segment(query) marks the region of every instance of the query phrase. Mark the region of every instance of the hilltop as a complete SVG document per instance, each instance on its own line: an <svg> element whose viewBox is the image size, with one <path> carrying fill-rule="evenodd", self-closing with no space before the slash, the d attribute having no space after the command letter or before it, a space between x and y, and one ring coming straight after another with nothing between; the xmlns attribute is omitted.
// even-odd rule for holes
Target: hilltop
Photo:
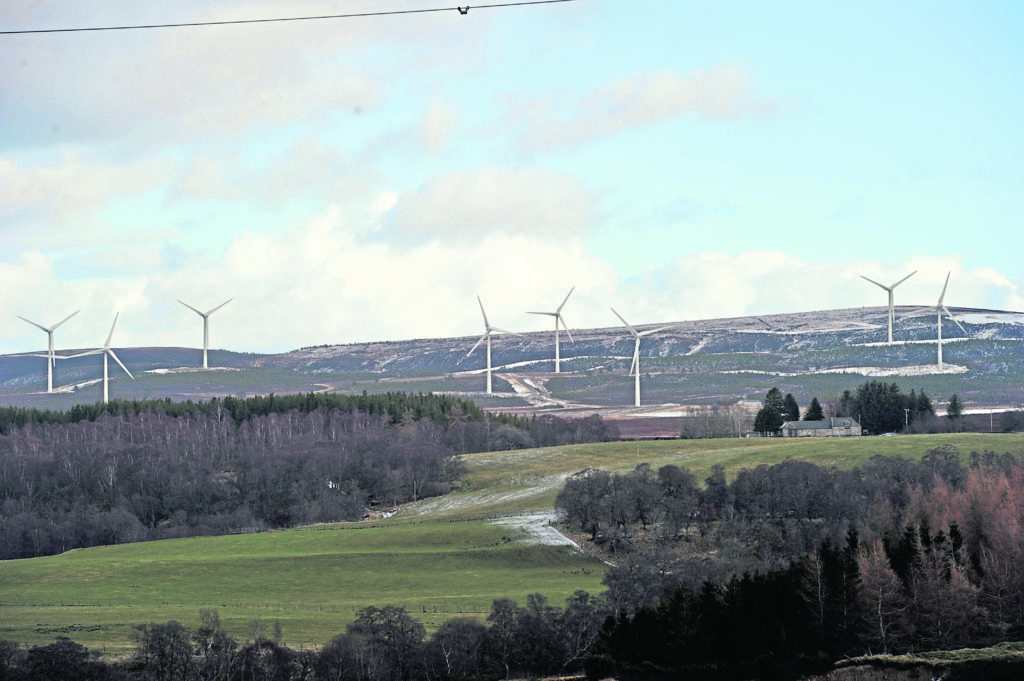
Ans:
<svg viewBox="0 0 1024 681"><path fill-rule="evenodd" d="M936 369L935 316L908 316L915 308L896 307L895 343L887 345L885 306L718 319L651 323L635 327L641 331L667 325L668 329L646 336L641 346L643 414L688 405L728 404L760 400L767 388L775 384L805 404L811 396L828 397L874 377L924 391L941 401L957 391L973 409L1011 407L1021 402L1019 386L1024 382L1024 313L966 308L951 308L968 335L947 319L943 327L945 365L941 373ZM466 357L478 336L315 346L277 354L257 354L215 350L210 353L211 370L197 369L201 350L181 348L125 348L117 352L137 377L134 382L118 372L112 374L112 395L122 398L206 399L215 396L317 391L372 392L396 390L457 393L472 398L485 407L524 411L562 409L632 412L632 378L627 375L634 341L623 327L572 330L574 343L562 336L562 368L554 374L552 333L548 331L493 337L492 359L495 373L495 396L484 395L484 348ZM25 354L0 357L0 404L60 409L100 399L101 363L95 356L57 362L55 385L61 386L59 394L45 395L45 359Z"/></svg>

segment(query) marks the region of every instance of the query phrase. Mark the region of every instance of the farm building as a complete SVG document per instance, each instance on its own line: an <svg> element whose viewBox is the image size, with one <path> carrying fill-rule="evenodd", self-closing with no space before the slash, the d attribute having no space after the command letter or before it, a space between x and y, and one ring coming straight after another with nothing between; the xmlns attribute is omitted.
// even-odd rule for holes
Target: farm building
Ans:
<svg viewBox="0 0 1024 681"><path fill-rule="evenodd" d="M838 417L815 421L792 421L786 422L780 427L783 437L833 437L860 436L862 432L861 426L854 419L847 417Z"/></svg>

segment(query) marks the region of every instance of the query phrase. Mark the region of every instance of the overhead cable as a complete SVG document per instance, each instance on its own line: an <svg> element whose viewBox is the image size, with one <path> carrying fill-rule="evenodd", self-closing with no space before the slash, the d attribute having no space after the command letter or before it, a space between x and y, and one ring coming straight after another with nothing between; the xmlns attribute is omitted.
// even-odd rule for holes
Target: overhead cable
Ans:
<svg viewBox="0 0 1024 681"><path fill-rule="evenodd" d="M311 16L288 17L171 23L136 25L124 25L38 29L2 30L0 35L87 32L152 29L183 28L194 27L285 22L339 19L447 12L457 10L460 15L468 15L470 8L474 10L574 2L579 0L520 0L520 1L474 5L412 9Z"/></svg>

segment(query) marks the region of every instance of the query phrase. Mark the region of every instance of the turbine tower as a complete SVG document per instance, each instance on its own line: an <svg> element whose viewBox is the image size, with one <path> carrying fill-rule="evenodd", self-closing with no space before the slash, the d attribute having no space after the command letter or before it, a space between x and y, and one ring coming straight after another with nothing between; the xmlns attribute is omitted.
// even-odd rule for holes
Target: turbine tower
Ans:
<svg viewBox="0 0 1024 681"><path fill-rule="evenodd" d="M529 312L527 313L551 316L555 317L555 373L560 373L560 356L559 333L559 323L564 329L570 341L574 342L561 314L561 311L574 290L573 286L566 297L554 312Z"/></svg>
<svg viewBox="0 0 1024 681"><path fill-rule="evenodd" d="M18 316L22 320L46 332L48 336L47 373L47 393L53 393L53 368L55 364L54 330L81 311L76 309L76 311L59 322L49 327L45 327L24 317Z"/></svg>
<svg viewBox="0 0 1024 681"><path fill-rule="evenodd" d="M626 321L614 308L610 308L614 314L618 317L635 338L635 344L632 365L631 363L630 375L635 375L635 406L640 407L640 378L639 353L641 338L672 327L666 326L639 332Z"/></svg>
<svg viewBox="0 0 1024 681"><path fill-rule="evenodd" d="M490 325L479 296L477 296L478 301L485 324L485 332L477 342L467 354L467 358L475 351L480 344L486 340L486 357L487 361L486 378L486 394L492 394L492 376L491 353L491 335L495 332L516 335L520 335L509 331L495 327Z"/></svg>
<svg viewBox="0 0 1024 681"><path fill-rule="evenodd" d="M937 315L937 362L938 370L942 372L943 366L942 343L942 317L943 311L967 336L967 331L958 320L955 319L943 302L951 273L948 273L940 296L937 303L934 308Z"/></svg>
<svg viewBox="0 0 1024 681"><path fill-rule="evenodd" d="M886 286L863 275L859 275L864 279L887 291L888 295L888 344L893 344L894 308L894 289L899 285L911 277L917 272L915 271L905 277L889 286Z"/></svg>
<svg viewBox="0 0 1024 681"><path fill-rule="evenodd" d="M229 299L223 303L209 310L205 313L187 304L179 299L178 302L201 316L203 320L203 368L208 370L208 362L207 358L208 352L208 344L209 332L208 328L209 316L234 299Z"/></svg>
<svg viewBox="0 0 1024 681"><path fill-rule="evenodd" d="M109 392L108 385L109 381L108 370L108 356L113 358L131 379L134 380L134 376L119 359L110 346L114 330L119 314L117 313L112 324L110 332L103 347L78 354L62 357L67 359L97 354L103 354L103 403L106 404L109 400Z"/></svg>

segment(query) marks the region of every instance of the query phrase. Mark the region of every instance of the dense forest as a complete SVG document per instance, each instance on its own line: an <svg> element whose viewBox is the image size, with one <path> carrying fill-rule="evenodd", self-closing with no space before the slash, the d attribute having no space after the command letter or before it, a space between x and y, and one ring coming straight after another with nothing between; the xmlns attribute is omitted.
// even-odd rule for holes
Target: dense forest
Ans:
<svg viewBox="0 0 1024 681"><path fill-rule="evenodd" d="M1024 505L1024 454L973 453L966 467L953 447L932 449L919 463L880 456L852 470L825 469L795 460L741 471L731 483L717 466L701 487L687 469L669 465L653 471L647 464L621 475L590 469L569 478L556 503L570 525L617 563L606 573L604 600L617 617L607 622L593 652L594 674L622 679L693 678L788 678L818 670L843 656L986 645L1024 638Z"/></svg>
<svg viewBox="0 0 1024 681"><path fill-rule="evenodd" d="M391 506L448 492L462 473L460 453L616 439L617 434L598 417L565 421L551 416L531 419L486 415L472 403L443 396L391 394L348 396L317 394L175 403L168 401L122 402L76 408L67 413L0 409L0 551L0 559L46 555L89 546L204 534L220 534L362 518L370 507Z"/></svg>

